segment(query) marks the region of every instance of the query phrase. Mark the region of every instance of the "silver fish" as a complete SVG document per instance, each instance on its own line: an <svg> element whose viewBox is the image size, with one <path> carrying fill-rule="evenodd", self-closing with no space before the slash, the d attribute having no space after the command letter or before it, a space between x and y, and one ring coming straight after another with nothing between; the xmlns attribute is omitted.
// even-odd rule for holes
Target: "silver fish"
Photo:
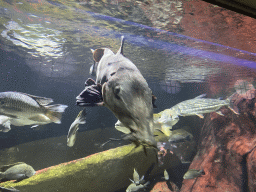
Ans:
<svg viewBox="0 0 256 192"><path fill-rule="evenodd" d="M167 182L169 179L169 175L167 171L166 170L165 168L164 173L164 178Z"/></svg>
<svg viewBox="0 0 256 192"><path fill-rule="evenodd" d="M80 111L74 122L71 125L68 133L67 140L67 146L72 147L74 144L76 140L76 137L77 131L79 128L79 124L85 124L86 122L86 112L85 108L81 111Z"/></svg>
<svg viewBox="0 0 256 192"><path fill-rule="evenodd" d="M13 180L21 180L33 176L36 172L33 168L32 166L28 165L27 164L22 162L19 162L14 164L2 166L0 169L1 170L0 174L0 178L2 179Z"/></svg>
<svg viewBox="0 0 256 192"><path fill-rule="evenodd" d="M143 178L144 180L144 175L140 178L138 173L134 167L133 180L130 179L130 182L131 180L133 184L134 182L137 186L138 185L144 182Z"/></svg>
<svg viewBox="0 0 256 192"><path fill-rule="evenodd" d="M62 114L68 106L59 104L53 105L47 105L54 101L49 98L40 97L18 92L0 92L0 124L5 127L4 131L6 132L10 130L10 125L20 126L29 125L33 125L33 126L46 124L54 122L60 125L61 121Z"/></svg>
<svg viewBox="0 0 256 192"><path fill-rule="evenodd" d="M203 114L207 113L216 112L221 115L224 115L218 111L221 107L226 106L232 110L232 111L237 114L239 113L232 108L231 108L230 97L231 99L233 95L232 95L228 98L224 100L207 98L203 98L207 94L203 94L199 96L198 96L193 99L186 100L177 104L171 108L166 110L162 111L161 117L157 120L157 122L162 123L176 124L179 120L179 116L191 116L196 115L200 117L200 118L204 118Z"/></svg>
<svg viewBox="0 0 256 192"><path fill-rule="evenodd" d="M185 141L189 141L193 139L193 135L192 134L188 132L183 129L178 129L173 131L172 131L170 136L168 140L171 143L175 143Z"/></svg>
<svg viewBox="0 0 256 192"><path fill-rule="evenodd" d="M131 183L126 190L126 192L136 192L140 190L141 189L145 188L149 183L149 181L143 185L142 184L136 185L135 183Z"/></svg>
<svg viewBox="0 0 256 192"><path fill-rule="evenodd" d="M191 169L189 170L184 174L183 179L193 179L198 177L204 174L204 171L202 170Z"/></svg>

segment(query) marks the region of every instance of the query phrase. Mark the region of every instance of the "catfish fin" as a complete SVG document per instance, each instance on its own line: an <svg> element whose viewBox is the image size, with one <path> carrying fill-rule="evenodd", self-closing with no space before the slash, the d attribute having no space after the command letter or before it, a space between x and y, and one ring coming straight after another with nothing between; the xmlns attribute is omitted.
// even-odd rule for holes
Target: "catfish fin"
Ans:
<svg viewBox="0 0 256 192"><path fill-rule="evenodd" d="M124 40L124 36L121 36L121 45L117 53L118 54L122 54L123 56L123 50Z"/></svg>
<svg viewBox="0 0 256 192"><path fill-rule="evenodd" d="M115 129L117 129L117 130L126 134L130 134L131 133L130 129L126 127L118 120L115 124Z"/></svg>

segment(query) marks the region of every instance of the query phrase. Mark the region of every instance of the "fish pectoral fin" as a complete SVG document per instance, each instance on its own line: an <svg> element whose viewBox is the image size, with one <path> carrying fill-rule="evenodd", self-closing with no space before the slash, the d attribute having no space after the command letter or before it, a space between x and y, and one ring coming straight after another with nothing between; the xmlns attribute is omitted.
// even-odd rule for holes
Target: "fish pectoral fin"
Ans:
<svg viewBox="0 0 256 192"><path fill-rule="evenodd" d="M9 120L11 118L9 117L4 115L0 115L0 124L2 124Z"/></svg>
<svg viewBox="0 0 256 192"><path fill-rule="evenodd" d="M6 121L6 122L2 124L3 128L2 130L1 128L2 132L9 132L11 129L10 124L11 126L10 120Z"/></svg>
<svg viewBox="0 0 256 192"><path fill-rule="evenodd" d="M126 134L130 134L131 132L129 128L122 126L117 126L116 124L115 129L116 129L121 132L122 132Z"/></svg>
<svg viewBox="0 0 256 192"><path fill-rule="evenodd" d="M172 131L169 129L173 129L171 128L173 127L169 126L162 125L161 127L161 131L167 136L169 137L170 136Z"/></svg>
<svg viewBox="0 0 256 192"><path fill-rule="evenodd" d="M241 114L238 112L238 108L236 108L236 110L233 108L229 106L228 108L237 115Z"/></svg>
<svg viewBox="0 0 256 192"><path fill-rule="evenodd" d="M217 114L221 116L225 116L224 115L221 111L216 111Z"/></svg>
<svg viewBox="0 0 256 192"><path fill-rule="evenodd" d="M34 128L40 126L38 125L35 125L31 126L31 128Z"/></svg>
<svg viewBox="0 0 256 192"><path fill-rule="evenodd" d="M201 114L196 114L197 116L203 119L205 117Z"/></svg>
<svg viewBox="0 0 256 192"><path fill-rule="evenodd" d="M12 177L12 179L17 180L19 180L27 178L28 177L24 174L13 174Z"/></svg>
<svg viewBox="0 0 256 192"><path fill-rule="evenodd" d="M37 114L39 115L36 115L27 119L38 122L50 122L51 121L46 115L42 114Z"/></svg>
<svg viewBox="0 0 256 192"><path fill-rule="evenodd" d="M11 118L7 116L1 115L0 118L0 125L4 126L2 127L4 128L0 128L0 131L5 132L7 132L11 130L11 126L10 128L11 123L10 120Z"/></svg>

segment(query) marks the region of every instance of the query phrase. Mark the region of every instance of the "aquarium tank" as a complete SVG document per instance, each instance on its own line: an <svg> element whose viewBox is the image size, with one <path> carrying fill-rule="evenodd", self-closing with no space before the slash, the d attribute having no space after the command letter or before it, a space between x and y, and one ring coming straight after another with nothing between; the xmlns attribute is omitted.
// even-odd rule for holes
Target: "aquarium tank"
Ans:
<svg viewBox="0 0 256 192"><path fill-rule="evenodd" d="M0 191L80 192L179 191L217 191L256 191L256 186L256 59L255 45L256 39L255 18L200 0L7 0L0 0L0 7L0 175Z"/></svg>

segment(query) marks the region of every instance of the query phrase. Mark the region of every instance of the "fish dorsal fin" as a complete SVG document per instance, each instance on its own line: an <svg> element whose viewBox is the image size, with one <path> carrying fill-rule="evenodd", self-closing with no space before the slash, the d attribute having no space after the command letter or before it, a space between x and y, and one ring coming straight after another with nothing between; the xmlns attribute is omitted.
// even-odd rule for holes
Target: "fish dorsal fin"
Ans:
<svg viewBox="0 0 256 192"><path fill-rule="evenodd" d="M24 94L32 98L37 102L39 103L37 104L43 105L47 105L53 102L53 99L49 98L43 97L32 95L25 93L21 93Z"/></svg>
<svg viewBox="0 0 256 192"><path fill-rule="evenodd" d="M121 45L117 53L118 54L122 54L123 56L123 50L124 40L124 36L121 36Z"/></svg>
<svg viewBox="0 0 256 192"><path fill-rule="evenodd" d="M196 97L194 98L197 99L204 98L206 95L207 94L202 94Z"/></svg>
<svg viewBox="0 0 256 192"><path fill-rule="evenodd" d="M3 172L4 172L8 169L16 165L22 164L26 164L23 162L17 162L15 163L7 165L4 165L0 167L0 171Z"/></svg>

